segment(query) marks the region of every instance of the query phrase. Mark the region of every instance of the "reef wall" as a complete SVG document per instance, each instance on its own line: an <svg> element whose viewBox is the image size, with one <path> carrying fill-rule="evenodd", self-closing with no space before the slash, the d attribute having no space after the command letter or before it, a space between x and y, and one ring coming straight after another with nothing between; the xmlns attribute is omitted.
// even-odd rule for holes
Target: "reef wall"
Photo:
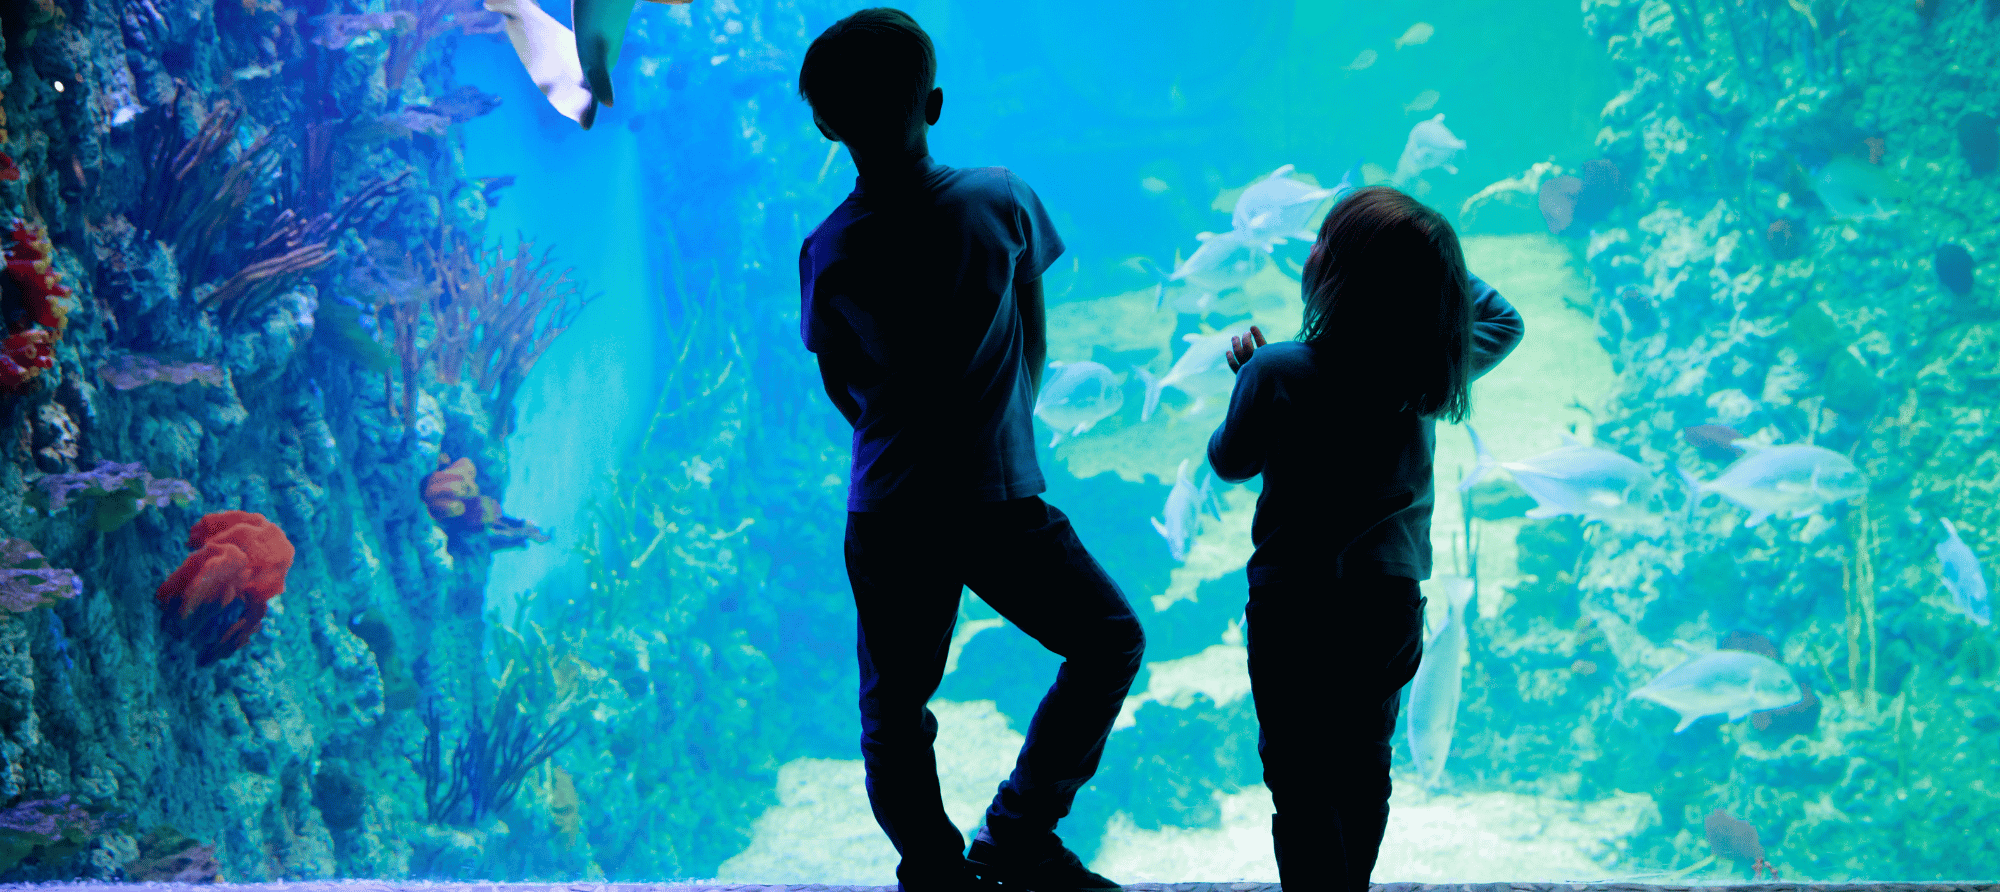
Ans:
<svg viewBox="0 0 2000 892"><path fill-rule="evenodd" d="M1685 869L1711 853L1713 811L1750 821L1785 879L1924 879L1984 876L2000 858L1984 767L2000 759L2000 667L1990 629L1952 610L1935 551L1947 518L1980 554L2000 543L1994 479L2000 421L1993 413L2000 209L1991 116L2000 103L2000 4L1947 0L1827 3L1714 0L1588 0L1584 20L1629 84L1606 108L1596 146L1625 193L1601 220L1571 232L1594 277L1594 313L1619 377L1607 406L1595 407L1595 440L1666 473L1650 504L1666 521L1650 531L1558 518L1521 524L1516 538L1524 581L1507 591L1500 625L1477 626L1455 768L1489 783L1592 798L1618 790L1651 794L1659 820L1623 845L1623 863ZM1812 443L1851 457L1869 481L1866 494L1805 516L1748 524L1745 510L1712 498L1692 504L1670 469L1711 480L1731 459L1683 432L1713 424L1765 443ZM1726 723L1713 716L1676 735L1667 712L1625 695L1685 659L1674 641L1772 652L1809 693L1802 707ZM1949 244L1984 260L1954 274Z"/></svg>

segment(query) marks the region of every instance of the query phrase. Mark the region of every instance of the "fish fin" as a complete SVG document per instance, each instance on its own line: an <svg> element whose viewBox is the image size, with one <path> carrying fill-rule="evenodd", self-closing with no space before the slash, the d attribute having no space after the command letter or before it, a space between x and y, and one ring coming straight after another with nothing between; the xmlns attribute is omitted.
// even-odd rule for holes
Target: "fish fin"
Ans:
<svg viewBox="0 0 2000 892"><path fill-rule="evenodd" d="M1468 491L1485 477L1492 473L1499 465L1474 429L1468 424L1466 430L1475 449L1476 459L1474 470L1459 483L1460 492Z"/></svg>
<svg viewBox="0 0 2000 892"><path fill-rule="evenodd" d="M1165 524L1158 518L1149 518L1149 521L1158 534L1167 539L1170 545L1172 545L1172 538Z"/></svg>
<svg viewBox="0 0 2000 892"><path fill-rule="evenodd" d="M1564 430L1559 434L1559 438L1563 446L1578 446L1587 445L1578 440L1571 431Z"/></svg>
<svg viewBox="0 0 2000 892"><path fill-rule="evenodd" d="M1197 241L1205 242L1218 237L1217 233L1203 231L1196 234Z"/></svg>
<svg viewBox="0 0 2000 892"><path fill-rule="evenodd" d="M1940 523L1943 525L1951 539L1958 539L1959 537L1953 525L1948 519L1940 518Z"/></svg>
<svg viewBox="0 0 2000 892"><path fill-rule="evenodd" d="M1059 430L1052 433L1051 441L1049 441L1048 448L1053 448L1057 446L1062 437L1062 433Z"/></svg>
<svg viewBox="0 0 2000 892"><path fill-rule="evenodd" d="M1294 165L1288 163L1278 168L1268 175L1265 179L1273 179L1285 176L1290 173L1295 169Z"/></svg>
<svg viewBox="0 0 2000 892"><path fill-rule="evenodd" d="M1734 721L1739 720L1745 717L1751 712L1748 708L1738 708L1730 710L1727 715L1730 721Z"/></svg>
<svg viewBox="0 0 2000 892"><path fill-rule="evenodd" d="M1568 512L1549 506L1538 505L1538 506L1526 512L1525 517L1532 519L1546 519L1560 516Z"/></svg>
<svg viewBox="0 0 2000 892"><path fill-rule="evenodd" d="M610 71L616 63L624 42L626 27L635 4L634 0L572 0L572 19L578 56L588 89L598 104L609 106L615 103Z"/></svg>
<svg viewBox="0 0 2000 892"><path fill-rule="evenodd" d="M1094 422L1084 422L1077 425L1069 434L1072 437L1077 437L1088 431L1093 426Z"/></svg>
<svg viewBox="0 0 2000 892"><path fill-rule="evenodd" d="M1453 165L1448 163L1440 165L1440 169L1442 169L1449 174L1455 175L1460 171Z"/></svg>
<svg viewBox="0 0 2000 892"><path fill-rule="evenodd" d="M1697 720L1702 717L1702 714L1697 714L1681 713L1680 721L1675 728L1673 733L1678 734L1683 732Z"/></svg>
<svg viewBox="0 0 2000 892"><path fill-rule="evenodd" d="M1145 387L1145 392L1141 415L1142 422L1149 420L1157 406L1163 386L1161 378L1154 375L1143 367L1133 366L1134 371L1141 379Z"/></svg>

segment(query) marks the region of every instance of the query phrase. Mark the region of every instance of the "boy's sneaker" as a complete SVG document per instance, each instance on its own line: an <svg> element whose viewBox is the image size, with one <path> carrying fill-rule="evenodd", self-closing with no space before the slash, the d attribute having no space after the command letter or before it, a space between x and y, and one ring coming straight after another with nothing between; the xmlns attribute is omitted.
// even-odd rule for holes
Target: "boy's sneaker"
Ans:
<svg viewBox="0 0 2000 892"><path fill-rule="evenodd" d="M1038 849L1027 855L996 844L982 831L972 843L966 858L982 878L998 882L1004 887L1035 892L1121 892L1119 884L1086 868L1078 856L1055 840L1053 849Z"/></svg>

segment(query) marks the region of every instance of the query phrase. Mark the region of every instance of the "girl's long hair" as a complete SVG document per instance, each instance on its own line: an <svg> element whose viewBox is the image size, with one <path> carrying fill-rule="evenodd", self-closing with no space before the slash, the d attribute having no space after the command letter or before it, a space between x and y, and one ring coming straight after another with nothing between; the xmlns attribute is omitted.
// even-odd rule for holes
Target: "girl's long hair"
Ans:
<svg viewBox="0 0 2000 892"><path fill-rule="evenodd" d="M1359 189L1338 202L1322 223L1313 252L1303 271L1304 311L1299 340L1332 357L1362 394L1384 397L1393 407L1461 423L1470 413L1472 310L1469 276L1459 239L1442 215L1398 190L1379 186Z"/></svg>

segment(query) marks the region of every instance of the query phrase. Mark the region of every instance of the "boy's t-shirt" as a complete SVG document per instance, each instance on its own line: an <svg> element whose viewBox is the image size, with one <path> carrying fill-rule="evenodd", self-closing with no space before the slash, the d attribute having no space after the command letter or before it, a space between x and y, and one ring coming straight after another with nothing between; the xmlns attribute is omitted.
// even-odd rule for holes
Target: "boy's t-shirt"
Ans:
<svg viewBox="0 0 2000 892"><path fill-rule="evenodd" d="M854 429L849 511L886 511L1024 498L1046 490L1034 453L1033 400L1015 284L1037 279L1065 250L1045 209L1028 185L1004 167L957 169L937 164L926 155L903 177L871 182L857 178L856 189L805 239L800 256L802 338L832 379L844 384L861 409Z"/></svg>

